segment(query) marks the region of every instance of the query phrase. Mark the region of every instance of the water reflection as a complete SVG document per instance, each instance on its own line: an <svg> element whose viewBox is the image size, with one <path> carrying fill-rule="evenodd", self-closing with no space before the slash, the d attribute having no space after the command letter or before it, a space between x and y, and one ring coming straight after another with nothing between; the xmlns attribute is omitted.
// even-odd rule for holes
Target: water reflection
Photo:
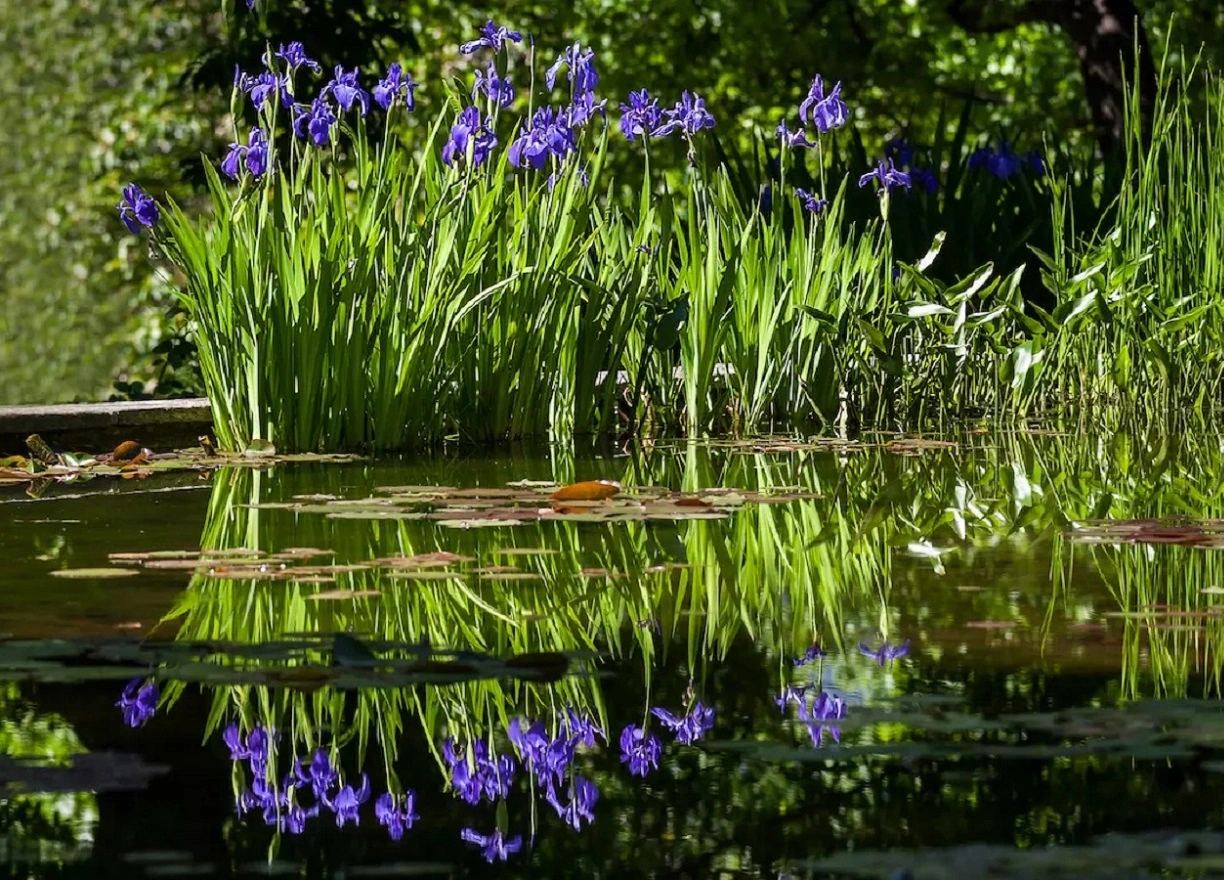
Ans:
<svg viewBox="0 0 1224 880"><path fill-rule="evenodd" d="M355 468L221 471L215 478L201 547L213 570L194 575L164 623L178 645L244 642L261 650L203 655L187 676L177 659L127 687L118 707L150 738L183 707L206 701L206 734L229 760L231 844L254 856L267 844L291 861L322 845L334 859L376 862L402 850L417 860L501 862L569 875L615 863L628 874L815 871L813 857L846 849L991 841L1024 846L1085 840L1097 833L1153 823L1198 827L1221 819L1218 776L1200 762L1224 730L1212 711L1124 705L1137 697L1218 693L1217 553L1195 547L1068 543L1061 535L1071 524L1102 516L1218 515L1201 453L1117 436L1094 444L1054 437L980 437L957 449L772 449L687 447L614 460L536 462L514 470ZM665 520L476 522L500 501L466 496L468 528L450 528L426 517L439 503L379 488L585 480L618 479L628 492L732 490L743 499L728 516ZM152 682L163 690L152 721L147 719Z"/></svg>

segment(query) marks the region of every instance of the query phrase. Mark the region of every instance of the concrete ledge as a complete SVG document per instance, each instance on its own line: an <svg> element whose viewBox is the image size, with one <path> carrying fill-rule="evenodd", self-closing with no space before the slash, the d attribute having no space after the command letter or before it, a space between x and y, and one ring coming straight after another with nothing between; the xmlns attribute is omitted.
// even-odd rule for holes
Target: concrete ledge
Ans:
<svg viewBox="0 0 1224 880"><path fill-rule="evenodd" d="M133 440L156 451L198 445L197 436L211 431L212 421L207 398L108 402L104 403L0 407L0 455L23 454L27 452L25 437L36 432L57 451L106 452L125 440Z"/></svg>

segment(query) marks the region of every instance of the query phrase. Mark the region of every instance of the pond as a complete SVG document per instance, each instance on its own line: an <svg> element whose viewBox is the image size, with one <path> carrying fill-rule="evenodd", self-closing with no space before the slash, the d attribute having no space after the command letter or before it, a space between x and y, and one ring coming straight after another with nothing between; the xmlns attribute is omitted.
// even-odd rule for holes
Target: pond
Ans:
<svg viewBox="0 0 1224 880"><path fill-rule="evenodd" d="M661 443L580 455L557 449L340 463L244 463L135 480L99 478L39 492L0 488L2 739L0 851L15 877L542 875L676 877L1224 876L1224 713L1219 702L1224 590L1224 457L1218 437L983 431L937 440L871 434L856 440Z"/></svg>

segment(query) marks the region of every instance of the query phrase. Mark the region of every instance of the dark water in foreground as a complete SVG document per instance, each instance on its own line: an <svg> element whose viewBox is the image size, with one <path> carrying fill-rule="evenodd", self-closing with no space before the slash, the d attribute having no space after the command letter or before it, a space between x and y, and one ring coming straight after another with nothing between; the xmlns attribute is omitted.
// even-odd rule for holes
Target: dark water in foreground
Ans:
<svg viewBox="0 0 1224 880"><path fill-rule="evenodd" d="M956 447L739 445L658 448L628 456L441 457L416 463L289 464L124 483L63 486L36 501L11 488L0 492L0 688L0 858L14 877L521 875L631 877L1224 876L1224 715L1218 702L1224 565L1212 523L1224 460L1215 441L986 435L963 438ZM551 502L552 485L592 479L619 480L625 491L607 503ZM414 821L395 842L378 799L412 792ZM1163 518L1125 532L1066 533L1091 519ZM114 704L129 681L156 685L160 700L123 711ZM631 759L622 760L622 730L646 727ZM308 767L322 749L321 798ZM689 724L670 731L656 707ZM271 749L260 748L258 730L276 729ZM91 569L131 569L130 577L105 577ZM474 742L508 762L481 761ZM536 719L538 736L510 741ZM235 725L236 761L222 733ZM607 732L583 742L586 723Z"/></svg>

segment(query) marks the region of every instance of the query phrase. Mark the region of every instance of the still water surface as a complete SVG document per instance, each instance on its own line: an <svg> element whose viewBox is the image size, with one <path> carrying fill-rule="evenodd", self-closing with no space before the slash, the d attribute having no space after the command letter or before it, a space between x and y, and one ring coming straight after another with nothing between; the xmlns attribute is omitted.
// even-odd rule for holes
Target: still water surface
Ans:
<svg viewBox="0 0 1224 880"><path fill-rule="evenodd" d="M1224 717L1218 704L1224 559L1212 531L1224 458L1215 439L1116 436L968 435L949 447L871 438L863 444L714 444L576 457L560 453L442 456L418 461L227 468L192 478L64 487L36 501L9 489L0 499L1 633L0 855L14 877L483 875L645 877L1222 876ZM604 502L552 502L557 485L616 479L623 492ZM1068 537L1077 525L1159 516L1151 525ZM89 568L132 570L125 578L89 574Z"/></svg>

